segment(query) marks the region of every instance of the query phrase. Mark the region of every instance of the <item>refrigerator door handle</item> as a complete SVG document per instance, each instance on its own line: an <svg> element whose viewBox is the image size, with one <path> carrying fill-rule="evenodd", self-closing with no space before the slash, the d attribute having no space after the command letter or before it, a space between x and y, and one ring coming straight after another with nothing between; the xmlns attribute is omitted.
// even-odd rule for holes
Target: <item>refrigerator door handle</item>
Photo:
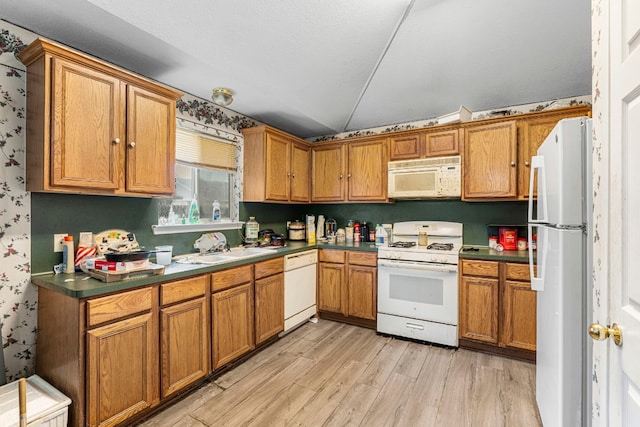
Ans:
<svg viewBox="0 0 640 427"><path fill-rule="evenodd" d="M538 255L537 260L537 275L534 267L536 263L533 258L532 237L534 225L528 225L529 255L529 263L531 282L531 289L535 291L544 291L544 276L546 263L547 249L547 239L548 229L545 227L539 227L538 233L539 233L537 241L537 251Z"/></svg>
<svg viewBox="0 0 640 427"><path fill-rule="evenodd" d="M529 188L528 213L528 223L548 223L547 200L547 195L546 178L544 156L538 156L532 156L530 175ZM534 184L536 175L538 178L538 206L542 208L542 217L533 219Z"/></svg>

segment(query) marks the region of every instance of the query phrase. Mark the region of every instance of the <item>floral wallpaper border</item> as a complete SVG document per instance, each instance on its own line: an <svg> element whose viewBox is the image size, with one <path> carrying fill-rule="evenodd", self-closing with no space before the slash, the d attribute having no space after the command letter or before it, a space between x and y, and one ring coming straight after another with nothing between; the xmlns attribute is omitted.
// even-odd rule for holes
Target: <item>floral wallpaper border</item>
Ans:
<svg viewBox="0 0 640 427"><path fill-rule="evenodd" d="M5 375L7 382L33 374L34 370L37 316L37 288L30 283L31 263L31 228L30 215L31 211L30 196L25 190L25 136L24 132L26 125L26 70L15 56L36 36L0 21L0 157L2 161L0 168L0 255L2 262L0 269L0 318L3 354L5 363Z"/></svg>
<svg viewBox="0 0 640 427"><path fill-rule="evenodd" d="M591 95L559 99L550 101L513 106L497 109L481 111L472 113L471 120L477 120L498 117L504 117L519 114L564 108L569 106L586 105L591 105ZM311 142L320 142L387 133L408 130L425 128L435 126L440 124L437 118L429 119L367 129L345 132L333 135L319 136L306 139Z"/></svg>

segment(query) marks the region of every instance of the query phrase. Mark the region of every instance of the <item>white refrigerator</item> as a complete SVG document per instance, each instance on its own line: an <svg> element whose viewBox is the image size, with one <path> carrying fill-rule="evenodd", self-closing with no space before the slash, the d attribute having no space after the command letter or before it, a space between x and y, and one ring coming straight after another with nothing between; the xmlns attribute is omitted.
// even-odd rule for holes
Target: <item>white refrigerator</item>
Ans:
<svg viewBox="0 0 640 427"><path fill-rule="evenodd" d="M591 341L587 339L587 326L591 308L591 232L592 220L591 119L584 117L560 120L532 158L528 213L529 247L529 260L531 271L531 286L537 293L536 398L544 427L590 426L591 382L589 374L591 361ZM531 250L532 234L537 234L537 252ZM533 183L537 182L537 202L533 200Z"/></svg>

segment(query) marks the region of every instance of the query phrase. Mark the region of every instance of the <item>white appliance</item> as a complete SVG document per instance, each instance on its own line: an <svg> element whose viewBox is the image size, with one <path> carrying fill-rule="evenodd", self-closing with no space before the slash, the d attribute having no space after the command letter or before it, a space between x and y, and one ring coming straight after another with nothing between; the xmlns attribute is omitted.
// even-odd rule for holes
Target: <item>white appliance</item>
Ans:
<svg viewBox="0 0 640 427"><path fill-rule="evenodd" d="M316 315L316 280L317 250L313 249L284 256L284 314L285 318L284 333L305 322Z"/></svg>
<svg viewBox="0 0 640 427"><path fill-rule="evenodd" d="M378 251L378 300L377 331L383 333L457 347L458 343L458 253L462 245L462 223L427 221L408 221L394 224L390 246L381 246ZM427 246L418 245L420 231L427 231Z"/></svg>
<svg viewBox="0 0 640 427"><path fill-rule="evenodd" d="M591 309L591 214L592 210L591 169L591 119L585 117L561 120L545 140L532 160L528 217L529 221L529 248L532 234L537 233L536 276L534 270L533 250L529 251L532 289L537 291L536 399L544 427L589 425L591 417L587 415L591 400L589 367L591 358L591 341L586 339L588 313ZM534 210L533 190L534 182L538 185L537 204Z"/></svg>
<svg viewBox="0 0 640 427"><path fill-rule="evenodd" d="M388 196L395 199L408 198L459 198L461 194L461 156L448 156L450 157L431 158L388 162Z"/></svg>

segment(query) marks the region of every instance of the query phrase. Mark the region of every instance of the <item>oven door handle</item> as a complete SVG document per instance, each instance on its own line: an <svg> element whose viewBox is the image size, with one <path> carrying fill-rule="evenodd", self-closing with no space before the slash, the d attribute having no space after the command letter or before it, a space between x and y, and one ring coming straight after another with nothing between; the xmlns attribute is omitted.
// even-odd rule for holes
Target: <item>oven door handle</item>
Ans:
<svg viewBox="0 0 640 427"><path fill-rule="evenodd" d="M405 261L378 259L378 267L387 267L401 269L407 269L425 271L445 272L452 273L457 273L458 270L457 265L428 263L421 262Z"/></svg>

